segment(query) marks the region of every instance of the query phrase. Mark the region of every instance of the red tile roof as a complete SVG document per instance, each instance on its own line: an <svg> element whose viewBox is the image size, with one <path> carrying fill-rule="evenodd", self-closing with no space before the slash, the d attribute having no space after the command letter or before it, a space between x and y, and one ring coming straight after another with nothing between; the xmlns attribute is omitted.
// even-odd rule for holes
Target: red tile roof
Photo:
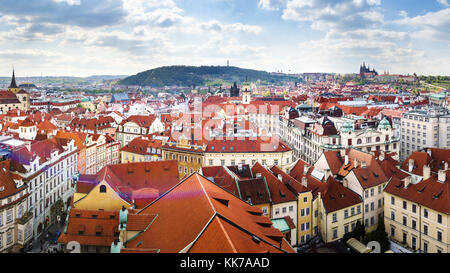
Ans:
<svg viewBox="0 0 450 273"><path fill-rule="evenodd" d="M289 190L283 182L278 179L273 173L257 162L252 168L252 173L256 175L256 174L260 173L262 177L264 177L268 186L270 193L271 199L274 204L278 204L288 202L296 201L297 197Z"/></svg>
<svg viewBox="0 0 450 273"><path fill-rule="evenodd" d="M119 215L119 211L109 211L85 210L70 208L69 219L66 225L66 230L61 235L58 240L59 243L66 244L71 241L76 241L80 243L80 245L93 246L101 246L108 247L113 243L116 234L118 238Z"/></svg>
<svg viewBox="0 0 450 273"><path fill-rule="evenodd" d="M432 174L430 178L422 181L416 184L410 184L406 189L404 186L405 182L395 177L392 180L385 189L385 192L419 204L442 213L449 214L450 212L450 170L446 170L446 181L442 183L438 182L438 175Z"/></svg>
<svg viewBox="0 0 450 273"><path fill-rule="evenodd" d="M149 250L157 250L163 253L177 253L183 250L187 252L216 253L224 252L228 253L271 252L294 252L285 240L280 232L271 226L270 220L262 215L262 210L249 205L198 174L193 174L166 194L137 214L157 214L158 216L144 232L127 242L124 252L130 249L134 252Z"/></svg>

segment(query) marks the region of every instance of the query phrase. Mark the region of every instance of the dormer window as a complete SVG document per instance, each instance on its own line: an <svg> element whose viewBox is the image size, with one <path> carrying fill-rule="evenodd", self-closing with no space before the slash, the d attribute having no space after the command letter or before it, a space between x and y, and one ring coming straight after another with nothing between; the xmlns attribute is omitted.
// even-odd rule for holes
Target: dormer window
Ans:
<svg viewBox="0 0 450 273"><path fill-rule="evenodd" d="M106 193L107 191L107 189L105 185L101 185L100 188L100 193Z"/></svg>

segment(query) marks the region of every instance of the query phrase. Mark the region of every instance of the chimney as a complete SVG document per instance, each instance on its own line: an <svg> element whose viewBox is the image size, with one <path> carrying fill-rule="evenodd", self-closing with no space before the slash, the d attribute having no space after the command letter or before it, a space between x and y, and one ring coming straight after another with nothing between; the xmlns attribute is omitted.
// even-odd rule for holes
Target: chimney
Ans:
<svg viewBox="0 0 450 273"><path fill-rule="evenodd" d="M358 166L358 162L356 158L354 160L354 168L357 168Z"/></svg>
<svg viewBox="0 0 450 273"><path fill-rule="evenodd" d="M404 187L406 190L411 183L411 176L409 176L403 179L404 183Z"/></svg>
<svg viewBox="0 0 450 273"><path fill-rule="evenodd" d="M305 176L308 172L310 168L310 166L304 165L304 174Z"/></svg>
<svg viewBox="0 0 450 273"><path fill-rule="evenodd" d="M261 173L256 173L256 178L260 178L262 176Z"/></svg>
<svg viewBox="0 0 450 273"><path fill-rule="evenodd" d="M380 161L384 161L385 157L385 152L383 151L381 151L379 158Z"/></svg>
<svg viewBox="0 0 450 273"><path fill-rule="evenodd" d="M446 171L444 170L439 170L438 175L438 182L441 183L445 183L446 179Z"/></svg>
<svg viewBox="0 0 450 273"><path fill-rule="evenodd" d="M340 150L340 153L341 157L344 157L347 153L348 152L344 149Z"/></svg>
<svg viewBox="0 0 450 273"><path fill-rule="evenodd" d="M307 187L308 186L308 182L306 177L304 177L306 176L302 177L302 186Z"/></svg>
<svg viewBox="0 0 450 273"><path fill-rule="evenodd" d="M242 172L243 168L243 165L242 164L238 164L238 171L241 172Z"/></svg>
<svg viewBox="0 0 450 273"><path fill-rule="evenodd" d="M278 178L281 182L283 179L281 174L278 174Z"/></svg>
<svg viewBox="0 0 450 273"><path fill-rule="evenodd" d="M32 145L31 141L27 142L25 144L28 151L31 152L31 143Z"/></svg>
<svg viewBox="0 0 450 273"><path fill-rule="evenodd" d="M344 164L345 166L349 164L349 159L348 155L345 155L345 159Z"/></svg>
<svg viewBox="0 0 450 273"><path fill-rule="evenodd" d="M431 168L429 166L425 165L423 167L423 181L429 179L431 175Z"/></svg>
<svg viewBox="0 0 450 273"><path fill-rule="evenodd" d="M347 188L348 188L348 180L349 179L345 178L343 180L343 186Z"/></svg>
<svg viewBox="0 0 450 273"><path fill-rule="evenodd" d="M368 167L366 166L366 162L364 161L361 162L361 167L364 168Z"/></svg>
<svg viewBox="0 0 450 273"><path fill-rule="evenodd" d="M412 172L414 165L414 159L410 159L408 165L408 172Z"/></svg>
<svg viewBox="0 0 450 273"><path fill-rule="evenodd" d="M448 162L445 162L444 166L444 170L447 171L449 169Z"/></svg>

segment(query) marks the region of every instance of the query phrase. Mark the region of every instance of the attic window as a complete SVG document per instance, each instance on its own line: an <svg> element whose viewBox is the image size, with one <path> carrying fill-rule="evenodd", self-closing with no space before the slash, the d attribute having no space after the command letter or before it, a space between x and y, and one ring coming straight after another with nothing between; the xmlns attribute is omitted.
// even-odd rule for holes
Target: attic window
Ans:
<svg viewBox="0 0 450 273"><path fill-rule="evenodd" d="M373 171L373 175L376 177L379 177L378 173L374 172Z"/></svg>
<svg viewBox="0 0 450 273"><path fill-rule="evenodd" d="M98 216L99 215L93 214L92 217L94 219L96 219Z"/></svg>
<svg viewBox="0 0 450 273"><path fill-rule="evenodd" d="M331 201L332 200L336 200L337 199L333 196L330 196Z"/></svg>
<svg viewBox="0 0 450 273"><path fill-rule="evenodd" d="M229 200L222 199L218 198L214 198L215 200L224 205L228 207L229 203Z"/></svg>
<svg viewBox="0 0 450 273"><path fill-rule="evenodd" d="M368 179L366 176L362 175L361 176L364 181L367 181Z"/></svg>
<svg viewBox="0 0 450 273"><path fill-rule="evenodd" d="M259 244L261 241L259 238L254 235L253 234L252 239L255 243Z"/></svg>
<svg viewBox="0 0 450 273"><path fill-rule="evenodd" d="M76 214L75 216L78 218L82 217L81 216L81 214Z"/></svg>
<svg viewBox="0 0 450 273"><path fill-rule="evenodd" d="M442 190L441 193L440 191L437 195L433 195L433 199L437 199L440 198L443 192Z"/></svg>
<svg viewBox="0 0 450 273"><path fill-rule="evenodd" d="M101 185L100 188L100 193L106 193L107 191L106 186L105 185Z"/></svg>
<svg viewBox="0 0 450 273"><path fill-rule="evenodd" d="M110 215L109 219L115 219L115 215Z"/></svg>
<svg viewBox="0 0 450 273"><path fill-rule="evenodd" d="M424 188L418 190L419 193L421 193L425 190L426 186L422 187Z"/></svg>

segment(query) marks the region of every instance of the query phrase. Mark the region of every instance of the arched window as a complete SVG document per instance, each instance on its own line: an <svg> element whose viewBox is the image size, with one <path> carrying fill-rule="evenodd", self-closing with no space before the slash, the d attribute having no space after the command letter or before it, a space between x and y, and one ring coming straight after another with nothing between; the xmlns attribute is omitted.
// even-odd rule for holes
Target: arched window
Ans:
<svg viewBox="0 0 450 273"><path fill-rule="evenodd" d="M362 140L360 139L358 139L357 142L357 144L362 144Z"/></svg>
<svg viewBox="0 0 450 273"><path fill-rule="evenodd" d="M376 142L380 142L380 137L377 137L376 140Z"/></svg>
<svg viewBox="0 0 450 273"><path fill-rule="evenodd" d="M100 193L106 193L107 190L105 185L101 185L100 188Z"/></svg>

